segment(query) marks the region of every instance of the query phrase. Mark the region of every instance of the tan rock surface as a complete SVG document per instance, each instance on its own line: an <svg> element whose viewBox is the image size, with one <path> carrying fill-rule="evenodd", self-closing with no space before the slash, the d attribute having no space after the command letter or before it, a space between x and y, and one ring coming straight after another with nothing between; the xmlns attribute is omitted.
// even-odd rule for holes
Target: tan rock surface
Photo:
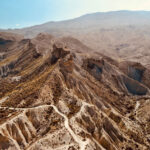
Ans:
<svg viewBox="0 0 150 150"><path fill-rule="evenodd" d="M8 52L3 50L6 56L0 62L0 67L1 71L0 78L0 149L21 150L97 150L150 150L150 128L149 124L150 120L149 116L150 112L149 78L149 69L141 64L114 60L99 53L92 54L92 51L86 51L86 46L75 40L71 40L72 44L63 39L57 39L49 35L40 34L36 39L20 39L20 41L15 41L14 47L8 47L7 43L3 43L3 48L9 48ZM17 76L20 80L14 80Z"/></svg>

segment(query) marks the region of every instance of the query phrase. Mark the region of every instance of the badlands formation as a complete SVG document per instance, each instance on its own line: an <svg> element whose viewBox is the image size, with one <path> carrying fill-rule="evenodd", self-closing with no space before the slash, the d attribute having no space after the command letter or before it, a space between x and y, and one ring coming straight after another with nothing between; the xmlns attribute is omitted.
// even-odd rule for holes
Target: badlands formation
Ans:
<svg viewBox="0 0 150 150"><path fill-rule="evenodd" d="M42 33L33 38L27 39L17 34L1 32L0 35L0 150L150 150L150 72L149 68L146 64L123 59L115 59L108 55L95 51L88 47L78 40L70 37L56 38L50 34Z"/></svg>

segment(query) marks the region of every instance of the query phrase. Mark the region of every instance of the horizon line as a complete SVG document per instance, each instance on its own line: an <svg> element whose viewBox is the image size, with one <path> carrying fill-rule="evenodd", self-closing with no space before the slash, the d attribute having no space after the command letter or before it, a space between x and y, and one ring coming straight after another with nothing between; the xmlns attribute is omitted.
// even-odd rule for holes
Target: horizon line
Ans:
<svg viewBox="0 0 150 150"><path fill-rule="evenodd" d="M49 23L57 23L62 22L69 21L80 18L81 17L83 17L89 15L100 13L105 13L120 12L150 12L150 10L111 10L109 11L105 11L93 12L81 15L73 18L69 18L64 20L48 21L41 23L29 26L19 28L13 27L15 28L0 28L0 30L4 31L6 30L10 31L8 30L19 30L28 28L42 25Z"/></svg>

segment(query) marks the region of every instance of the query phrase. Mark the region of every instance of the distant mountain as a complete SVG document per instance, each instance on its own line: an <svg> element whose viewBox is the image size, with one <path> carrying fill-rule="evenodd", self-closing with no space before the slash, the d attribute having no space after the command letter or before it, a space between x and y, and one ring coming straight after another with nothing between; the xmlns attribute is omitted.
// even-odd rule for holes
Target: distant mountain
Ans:
<svg viewBox="0 0 150 150"><path fill-rule="evenodd" d="M72 37L77 39L84 43L84 44L98 52L100 52L118 59L133 60L141 62L145 65L149 65L149 59L150 53L149 55L150 41L149 43L150 35L150 11L113 11L111 12L100 12L86 15L70 20L55 22L49 22L44 24L26 28L13 30L7 30L7 32L11 32L15 33L22 34L27 38L35 37L38 33L48 33L57 37Z"/></svg>
<svg viewBox="0 0 150 150"><path fill-rule="evenodd" d="M90 14L84 15L78 18L77 18L70 20L54 22L49 22L44 24L38 25L31 27L21 29L13 30L9 30L7 31L23 34L27 37L32 37L36 35L41 32L51 33L52 34L60 36L63 34L69 34L78 32L82 32L82 33L91 31L99 29L108 29L113 27L117 27L128 26L132 28L133 26L137 26L150 25L150 12L148 11L114 11L110 12L101 12ZM68 33L63 33L67 31Z"/></svg>
<svg viewBox="0 0 150 150"><path fill-rule="evenodd" d="M113 12L104 12L106 13L98 12L100 13L89 14L70 20L55 22L49 22L44 24L31 27L22 29L14 30L8 30L6 31L21 34L23 34L27 38L34 37L40 33L48 33L57 37L72 37L79 40L86 45L95 51L103 53L117 59L121 59L139 62L142 63L148 67L150 67L150 62L149 64L150 56L150 41L149 43L150 35L150 11L115 11Z"/></svg>

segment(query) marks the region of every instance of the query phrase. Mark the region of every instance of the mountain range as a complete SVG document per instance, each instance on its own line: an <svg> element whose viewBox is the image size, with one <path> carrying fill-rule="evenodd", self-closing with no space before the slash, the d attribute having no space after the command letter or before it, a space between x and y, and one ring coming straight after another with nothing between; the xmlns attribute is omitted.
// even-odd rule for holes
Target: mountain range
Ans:
<svg viewBox="0 0 150 150"><path fill-rule="evenodd" d="M149 62L150 58L149 44L150 34L150 12L142 11L133 12L129 11L116 11L118 12L97 13L85 15L78 18L66 21L56 22L51 22L35 26L22 29L8 30L1 30L0 35L0 149L3 150L99 150L150 150L150 66Z"/></svg>

